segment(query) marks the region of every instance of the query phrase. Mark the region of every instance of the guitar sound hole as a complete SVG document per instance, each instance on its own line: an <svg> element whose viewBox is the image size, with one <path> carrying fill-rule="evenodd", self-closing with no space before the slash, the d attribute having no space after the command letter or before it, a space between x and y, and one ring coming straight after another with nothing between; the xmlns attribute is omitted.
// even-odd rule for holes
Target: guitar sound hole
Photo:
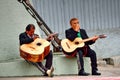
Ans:
<svg viewBox="0 0 120 80"><path fill-rule="evenodd" d="M41 46L41 43L37 43L38 46Z"/></svg>
<svg viewBox="0 0 120 80"><path fill-rule="evenodd" d="M75 42L76 45L80 44L78 43L80 42Z"/></svg>

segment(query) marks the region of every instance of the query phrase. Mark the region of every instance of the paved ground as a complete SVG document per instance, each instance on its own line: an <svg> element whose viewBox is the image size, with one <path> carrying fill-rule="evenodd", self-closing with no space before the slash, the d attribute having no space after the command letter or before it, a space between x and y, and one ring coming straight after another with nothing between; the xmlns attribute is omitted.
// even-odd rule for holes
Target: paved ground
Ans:
<svg viewBox="0 0 120 80"><path fill-rule="evenodd" d="M110 65L106 65L104 66L100 66L98 67L99 71L99 73L100 71L102 75L100 76L93 76L91 75L87 76L83 76L71 75L67 75L61 76L63 75L59 76L55 76L51 78L52 77L44 77L42 76L38 77L40 76L34 77L12 77L0 78L0 80L68 80L66 79L71 80L120 80L120 67L114 67Z"/></svg>
<svg viewBox="0 0 120 80"><path fill-rule="evenodd" d="M20 78L3 78L5 79L1 78L0 80L120 80L120 77L103 77L91 76L92 77L88 76L86 77L74 76L56 76L58 77L48 78L44 77L46 78L41 77L43 78L39 77L34 77Z"/></svg>

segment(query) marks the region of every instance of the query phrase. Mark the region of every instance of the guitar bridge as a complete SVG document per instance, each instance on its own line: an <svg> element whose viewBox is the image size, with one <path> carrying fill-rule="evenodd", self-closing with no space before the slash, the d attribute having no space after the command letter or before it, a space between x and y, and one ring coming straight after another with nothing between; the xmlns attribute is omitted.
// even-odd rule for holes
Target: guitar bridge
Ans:
<svg viewBox="0 0 120 80"><path fill-rule="evenodd" d="M69 44L66 42L67 47L70 48Z"/></svg>

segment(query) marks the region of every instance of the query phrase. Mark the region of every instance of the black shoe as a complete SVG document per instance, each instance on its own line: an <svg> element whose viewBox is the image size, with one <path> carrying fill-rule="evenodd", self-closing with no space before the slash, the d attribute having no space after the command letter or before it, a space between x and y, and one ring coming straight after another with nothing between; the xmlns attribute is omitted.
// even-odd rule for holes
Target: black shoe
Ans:
<svg viewBox="0 0 120 80"><path fill-rule="evenodd" d="M43 76L45 76L45 77L49 75L45 73Z"/></svg>
<svg viewBox="0 0 120 80"><path fill-rule="evenodd" d="M91 74L84 72L79 72L79 74L77 75L82 76L87 76Z"/></svg>
<svg viewBox="0 0 120 80"><path fill-rule="evenodd" d="M96 72L92 72L92 75L101 75L101 73Z"/></svg>

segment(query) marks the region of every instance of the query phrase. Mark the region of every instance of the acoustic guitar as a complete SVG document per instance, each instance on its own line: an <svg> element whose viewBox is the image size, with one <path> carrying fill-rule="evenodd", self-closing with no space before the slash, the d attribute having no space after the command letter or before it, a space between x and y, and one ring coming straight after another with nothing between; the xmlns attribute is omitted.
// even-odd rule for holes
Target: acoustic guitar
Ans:
<svg viewBox="0 0 120 80"><path fill-rule="evenodd" d="M36 39L31 43L27 44L25 44L21 45L20 48L20 56L23 58L32 62L41 62L44 58L47 54L48 56L48 54L50 51L50 42L46 41L48 40L38 38Z"/></svg>
<svg viewBox="0 0 120 80"><path fill-rule="evenodd" d="M84 47L85 43L86 42L92 40L93 38L91 38L93 37L89 38L83 40L82 38L75 38L75 40L73 41L68 40L70 39L63 39L61 42L61 46L64 53L70 55L73 53L74 53L74 52L77 48L81 48ZM106 35L100 35L97 37L102 38L106 38Z"/></svg>

